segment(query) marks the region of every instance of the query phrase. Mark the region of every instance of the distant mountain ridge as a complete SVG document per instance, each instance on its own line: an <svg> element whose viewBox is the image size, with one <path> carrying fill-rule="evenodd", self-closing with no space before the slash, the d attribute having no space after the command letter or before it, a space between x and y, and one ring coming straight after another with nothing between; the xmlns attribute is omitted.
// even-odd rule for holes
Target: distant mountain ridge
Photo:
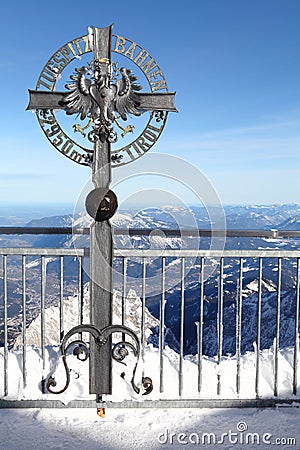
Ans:
<svg viewBox="0 0 300 450"><path fill-rule="evenodd" d="M202 206L180 207L167 206L159 208L146 208L140 211L130 210L119 210L111 221L116 227L147 228L195 228L195 225L205 228L210 227L210 220L206 208ZM284 205L276 204L274 205L228 206L224 206L224 212L226 219L227 228L252 229L266 229L272 227L280 229L288 229L289 223L295 229L300 229L300 204L288 204ZM29 221L26 225L31 227L72 226L74 220L71 213L63 216L58 215ZM85 225L88 226L88 220Z"/></svg>

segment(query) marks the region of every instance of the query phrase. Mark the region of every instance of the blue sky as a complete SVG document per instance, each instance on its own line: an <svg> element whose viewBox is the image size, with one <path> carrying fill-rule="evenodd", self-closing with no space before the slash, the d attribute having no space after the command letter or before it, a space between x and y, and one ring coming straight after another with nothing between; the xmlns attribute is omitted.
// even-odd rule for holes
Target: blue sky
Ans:
<svg viewBox="0 0 300 450"><path fill-rule="evenodd" d="M62 202L75 203L90 174L90 170L76 164L59 154L44 137L34 114L25 110L28 102L27 88L34 88L39 74L49 57L65 43L86 33L88 26L105 27L114 22L114 32L138 42L153 55L161 67L168 82L169 90L176 91L176 105L180 114L170 114L165 131L151 152L161 152L183 158L198 167L214 186L224 204L247 203L287 203L300 201L300 7L299 0L207 0L176 2L167 0L158 3L135 1L116 1L112 2L88 1L41 2L35 1L7 1L1 8L1 69L1 132L0 201L21 203L40 202L45 203ZM142 159L147 167L147 154Z"/></svg>

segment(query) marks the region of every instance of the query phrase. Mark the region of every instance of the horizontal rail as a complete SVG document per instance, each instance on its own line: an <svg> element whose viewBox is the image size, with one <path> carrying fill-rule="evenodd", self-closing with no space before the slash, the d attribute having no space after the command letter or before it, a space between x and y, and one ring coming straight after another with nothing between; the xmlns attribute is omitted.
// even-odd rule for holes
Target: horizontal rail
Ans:
<svg viewBox="0 0 300 450"><path fill-rule="evenodd" d="M0 255L25 255L48 256L88 256L88 249L82 248L78 249L70 248L41 248L21 247L17 248L11 247L0 247Z"/></svg>
<svg viewBox="0 0 300 450"><path fill-rule="evenodd" d="M0 227L0 235L18 235L22 234L31 235L60 235L79 234L81 235L90 233L90 228L83 228L61 227Z"/></svg>
<svg viewBox="0 0 300 450"><path fill-rule="evenodd" d="M270 249L252 250L197 250L183 249L185 250L177 249L114 249L114 257L187 257L199 257L218 258L222 257L243 258L257 258L261 257L266 258L276 258L280 257L285 258L295 258L300 257L300 250L274 250Z"/></svg>
<svg viewBox="0 0 300 450"><path fill-rule="evenodd" d="M162 232L167 237L181 237L185 236L190 237L195 237L199 236L208 237L239 237L274 238L300 238L300 231L292 230L278 230L274 229L266 230L260 230L256 229L252 230L226 229L227 230L195 229L142 229L132 228L128 229L118 228L114 228L113 231L115 235L148 236L156 232L161 234Z"/></svg>
<svg viewBox="0 0 300 450"><path fill-rule="evenodd" d="M300 231L294 230L278 230L274 229L268 230L246 230L232 229L222 230L200 229L154 229L122 228L114 227L113 230L114 235L145 236L149 236L153 233L163 233L167 237L194 237L198 236L207 237L242 237L265 238L274 238L278 239L291 238L300 238ZM0 227L0 235L18 235L22 234L31 235L70 235L74 234L83 235L89 235L91 229L87 228L57 227Z"/></svg>
<svg viewBox="0 0 300 450"><path fill-rule="evenodd" d="M216 250L164 249L114 249L114 257L130 257L134 258L161 257L197 257L218 258L222 257L227 258L283 258L300 258L300 250L274 250L270 249L250 250ZM10 247L0 247L0 255L24 255L57 256L89 256L89 248L80 248L76 249L72 248L40 248L22 247L18 248Z"/></svg>
<svg viewBox="0 0 300 450"><path fill-rule="evenodd" d="M114 408L130 409L135 408L260 408L271 407L269 408L292 406L299 407L300 399L272 398L248 399L196 399L146 400L141 401L129 400L124 400L121 402L106 401L106 405L107 409ZM0 409L43 408L55 408L59 409L82 408L88 408L95 409L95 400L73 400L66 404L59 400L4 400L0 399Z"/></svg>

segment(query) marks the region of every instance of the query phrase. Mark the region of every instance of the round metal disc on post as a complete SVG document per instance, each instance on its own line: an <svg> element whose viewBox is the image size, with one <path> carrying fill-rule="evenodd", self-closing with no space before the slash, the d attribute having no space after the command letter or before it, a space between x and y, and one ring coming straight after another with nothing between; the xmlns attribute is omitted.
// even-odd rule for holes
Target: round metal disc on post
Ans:
<svg viewBox="0 0 300 450"><path fill-rule="evenodd" d="M88 213L96 222L101 222L110 219L115 213L117 209L118 205L117 198L114 192L104 187L96 188L89 193L86 199L85 206Z"/></svg>

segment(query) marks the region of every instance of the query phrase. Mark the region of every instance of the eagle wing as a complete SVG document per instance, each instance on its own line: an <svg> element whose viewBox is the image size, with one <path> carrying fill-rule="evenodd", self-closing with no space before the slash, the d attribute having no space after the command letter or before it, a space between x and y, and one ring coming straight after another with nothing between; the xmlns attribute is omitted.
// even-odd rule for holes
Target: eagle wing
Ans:
<svg viewBox="0 0 300 450"><path fill-rule="evenodd" d="M71 115L76 113L80 114L80 119L84 120L88 114L94 110L95 106L94 101L90 94L90 90L91 82L84 74L88 71L87 67L82 67L80 68L75 68L76 73L70 76L72 82L65 85L66 89L70 91L65 94L61 102L66 108L66 114Z"/></svg>
<svg viewBox="0 0 300 450"><path fill-rule="evenodd" d="M143 88L134 82L138 79L133 75L131 70L125 68L121 68L120 71L122 75L122 79L116 82L117 90L115 101L115 109L120 115L123 120L127 120L127 114L131 114L139 116L143 113L139 109L140 104L137 92Z"/></svg>

